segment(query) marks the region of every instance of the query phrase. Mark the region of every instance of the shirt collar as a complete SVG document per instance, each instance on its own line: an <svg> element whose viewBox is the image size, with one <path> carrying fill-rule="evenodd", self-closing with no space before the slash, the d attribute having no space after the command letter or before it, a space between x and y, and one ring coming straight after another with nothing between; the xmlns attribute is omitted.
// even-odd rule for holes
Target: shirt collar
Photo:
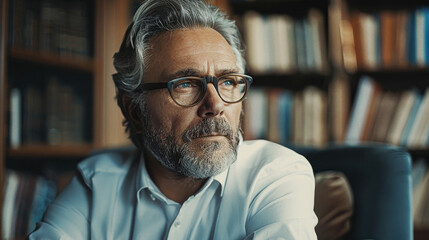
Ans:
<svg viewBox="0 0 429 240"><path fill-rule="evenodd" d="M139 166L136 181L136 190L137 198L140 202L140 191L141 191L146 188L152 191L159 192L160 192L158 188L155 183L151 179L147 170L144 158L144 154L145 153L141 152L140 157ZM226 179L229 171L229 168L228 168L222 172L221 173L210 178L207 181L203 187L204 189L207 184L207 183L211 183L214 181L218 182L220 186L221 190L220 195L222 198L224 191Z"/></svg>

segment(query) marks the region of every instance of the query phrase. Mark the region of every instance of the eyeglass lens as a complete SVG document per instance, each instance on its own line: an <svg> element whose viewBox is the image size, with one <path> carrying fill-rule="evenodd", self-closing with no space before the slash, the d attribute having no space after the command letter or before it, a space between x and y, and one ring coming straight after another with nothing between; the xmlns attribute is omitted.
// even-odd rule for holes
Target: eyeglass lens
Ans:
<svg viewBox="0 0 429 240"><path fill-rule="evenodd" d="M203 98L205 79L189 77L176 82L173 84L171 94L175 101L179 104L185 106L193 105L199 101ZM218 84L217 88L219 95L224 102L233 103L239 101L244 95L246 93L247 83L244 77L240 76L232 75L222 77L218 80Z"/></svg>

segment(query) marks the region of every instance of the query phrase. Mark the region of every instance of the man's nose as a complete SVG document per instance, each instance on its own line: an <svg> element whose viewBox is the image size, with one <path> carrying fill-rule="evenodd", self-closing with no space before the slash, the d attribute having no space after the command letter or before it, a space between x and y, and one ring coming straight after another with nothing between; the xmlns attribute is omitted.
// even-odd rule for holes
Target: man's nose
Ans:
<svg viewBox="0 0 429 240"><path fill-rule="evenodd" d="M214 117L219 115L223 115L224 111L225 104L223 100L220 97L214 85L210 83L207 86L206 94L202 100L200 105L198 109L198 115L203 118L210 117Z"/></svg>

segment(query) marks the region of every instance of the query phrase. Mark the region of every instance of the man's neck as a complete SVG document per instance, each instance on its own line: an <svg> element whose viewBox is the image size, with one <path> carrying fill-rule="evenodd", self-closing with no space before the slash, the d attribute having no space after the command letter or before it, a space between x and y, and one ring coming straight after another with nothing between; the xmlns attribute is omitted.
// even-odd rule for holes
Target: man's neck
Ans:
<svg viewBox="0 0 429 240"><path fill-rule="evenodd" d="M191 196L198 192L205 183L207 179L195 179L190 177L186 177L179 174L164 167L149 151L145 151L145 162L148 173L152 180L163 194L168 198L178 203L182 204Z"/></svg>

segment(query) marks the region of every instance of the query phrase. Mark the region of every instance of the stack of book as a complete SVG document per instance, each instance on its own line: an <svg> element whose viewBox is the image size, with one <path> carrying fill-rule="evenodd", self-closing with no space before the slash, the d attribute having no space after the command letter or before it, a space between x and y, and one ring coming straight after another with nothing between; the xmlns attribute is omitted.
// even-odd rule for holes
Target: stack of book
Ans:
<svg viewBox="0 0 429 240"><path fill-rule="evenodd" d="M421 228L425 228L429 227L429 204L427 204L429 201L429 172L427 169L427 163L428 163L427 159L419 159L414 161L412 172L412 180L413 202L413 217L414 225Z"/></svg>
<svg viewBox="0 0 429 240"><path fill-rule="evenodd" d="M38 1L30 0L11 0L10 5L9 21L10 25L9 42L12 47L47 52L52 52L64 56L91 56L91 51L90 46L91 30L89 24L89 6L87 2L82 0L76 1L70 1L42 0Z"/></svg>
<svg viewBox="0 0 429 240"><path fill-rule="evenodd" d="M4 196L2 209L2 239L22 239L31 231L36 227L36 223L40 221L48 205L54 198L57 192L55 184L43 177L16 172L11 170L7 170L5 176Z"/></svg>
<svg viewBox="0 0 429 240"><path fill-rule="evenodd" d="M286 15L262 15L254 11L247 12L243 17L244 37L247 47L247 59L250 72L258 74L270 72L275 73L287 73L301 71L309 71L322 72L327 70L327 51L326 46L323 14L316 9L309 10L307 18L301 19L295 19Z"/></svg>
<svg viewBox="0 0 429 240"><path fill-rule="evenodd" d="M292 144L294 145L315 146L320 147L326 144L328 140L327 128L327 98L325 93L321 90L312 86L308 86L302 91L295 92L279 89L269 89L253 88L245 102L244 133L246 139L254 139L261 138L270 140L281 144L288 145Z"/></svg>
<svg viewBox="0 0 429 240"><path fill-rule="evenodd" d="M376 13L354 12L351 15L350 21L353 27L354 42L358 67L364 69L401 67L414 66L429 66L429 8L423 7L411 11L401 10L397 11L389 10L385 10Z"/></svg>
<svg viewBox="0 0 429 240"><path fill-rule="evenodd" d="M382 142L405 146L412 149L423 148L429 146L429 87L422 93L415 89L408 89L400 92L384 91L371 77L363 77L360 81L357 90L347 131L346 140L349 143L372 142Z"/></svg>
<svg viewBox="0 0 429 240"><path fill-rule="evenodd" d="M62 81L61 77L51 74L43 84L28 84L24 86L19 86L12 88L10 96L10 124L9 137L11 147L18 147L22 145L33 144L67 145L83 143L87 140L85 137L85 111L89 107L85 105L85 97L82 90L67 81Z"/></svg>

